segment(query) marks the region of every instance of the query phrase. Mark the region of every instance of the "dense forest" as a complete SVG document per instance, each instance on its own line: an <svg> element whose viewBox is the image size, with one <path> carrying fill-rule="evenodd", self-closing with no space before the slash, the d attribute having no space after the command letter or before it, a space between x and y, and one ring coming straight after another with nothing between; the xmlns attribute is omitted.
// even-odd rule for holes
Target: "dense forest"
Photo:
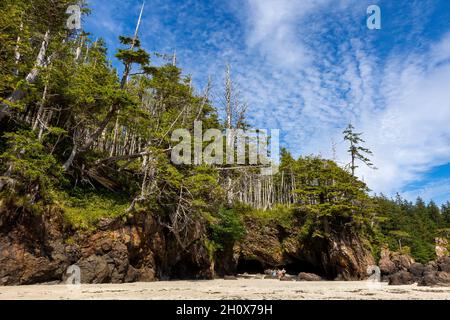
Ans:
<svg viewBox="0 0 450 320"><path fill-rule="evenodd" d="M66 29L68 0L1 0L0 8L0 215L7 211L26 212L39 215L51 207L59 207L72 230L87 231L95 229L99 220L106 217L127 219L140 212L151 214L172 234L181 250L187 250L192 242L203 236L212 253L219 252L240 239L246 232L244 218L252 216L287 225L294 219L303 221L298 237L306 239L327 238L331 233L352 230L368 240L367 244L376 257L384 243L393 249L408 252L418 261L426 262L435 258L435 237L448 237L450 232L450 201L440 207L433 202L427 204L419 198L414 204L399 197L394 199L370 195L369 187L356 177L358 164L372 165L363 154L370 156L370 151L362 146L363 142L350 126L344 133L349 143L349 166L343 168L333 161L316 156L305 156L295 159L288 150L282 150L278 174L264 177L253 167L235 169L230 165L176 165L171 162L170 152L176 143L170 138L174 129L186 129L193 133L195 121L201 121L204 129L249 129L245 114L248 106L239 99L230 69L224 68L224 84L214 84L222 88L222 103L214 103L211 98L211 82L204 88L194 88L190 77L177 66L176 57L164 53L152 55L142 47L139 38L139 21L134 35L117 35L122 47L114 55L121 63L121 70L115 70L108 58L108 50L102 40L84 32ZM89 8L83 8L84 14L89 14Z"/></svg>

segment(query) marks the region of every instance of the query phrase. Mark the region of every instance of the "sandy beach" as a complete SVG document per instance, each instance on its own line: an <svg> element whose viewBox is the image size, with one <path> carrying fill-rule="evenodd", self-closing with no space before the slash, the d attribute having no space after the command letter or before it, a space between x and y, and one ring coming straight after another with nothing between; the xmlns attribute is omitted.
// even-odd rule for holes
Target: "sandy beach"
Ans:
<svg viewBox="0 0 450 320"><path fill-rule="evenodd" d="M167 300L190 299L196 300L215 299L231 300L236 299L284 299L295 300L310 299L333 300L349 299L353 300L396 299L420 300L425 299L441 299L450 300L450 287L419 287L415 284L404 286L389 286L385 283L351 282L330 281L310 282L292 282L273 280L250 279L228 280L219 279L207 281L164 281L141 283L117 284L94 284L74 286L62 285L39 285L0 287L0 300L28 299L33 300L100 299L162 299Z"/></svg>

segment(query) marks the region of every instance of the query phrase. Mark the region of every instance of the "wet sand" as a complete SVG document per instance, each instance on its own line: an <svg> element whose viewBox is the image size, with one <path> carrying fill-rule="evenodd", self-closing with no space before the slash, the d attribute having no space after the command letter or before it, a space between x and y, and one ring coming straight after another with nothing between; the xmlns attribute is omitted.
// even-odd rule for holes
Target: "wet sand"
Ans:
<svg viewBox="0 0 450 320"><path fill-rule="evenodd" d="M0 300L11 299L51 300L70 299L160 299L168 300L189 299L197 300L216 299L293 299L295 300L308 299L334 300L347 299L367 300L380 299L443 299L450 300L450 287L419 287L415 284L404 286L389 286L385 283L351 282L330 281L310 282L251 279L227 280L218 279L206 281L163 281L144 283L116 284L94 284L74 286L64 285L39 285L0 287Z"/></svg>

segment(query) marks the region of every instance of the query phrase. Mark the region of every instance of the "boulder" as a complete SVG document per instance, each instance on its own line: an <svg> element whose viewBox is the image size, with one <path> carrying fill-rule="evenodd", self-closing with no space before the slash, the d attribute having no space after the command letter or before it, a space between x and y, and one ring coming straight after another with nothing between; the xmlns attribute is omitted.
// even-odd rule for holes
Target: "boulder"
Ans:
<svg viewBox="0 0 450 320"><path fill-rule="evenodd" d="M437 262L437 264L439 271L441 271L445 272L450 273L450 257L448 256L440 258Z"/></svg>
<svg viewBox="0 0 450 320"><path fill-rule="evenodd" d="M394 273L397 271L396 266L390 259L389 257L385 257L380 259L379 264L380 270L383 275L389 275Z"/></svg>
<svg viewBox="0 0 450 320"><path fill-rule="evenodd" d="M419 263L413 263L410 267L409 271L412 273L415 278L419 278L422 277L425 269L425 267L423 264Z"/></svg>
<svg viewBox="0 0 450 320"><path fill-rule="evenodd" d="M380 269L382 275L391 275L396 273L400 271L408 271L414 263L414 259L409 255L396 252L391 252L388 247L384 247L381 252L381 257L379 261L379 265Z"/></svg>
<svg viewBox="0 0 450 320"><path fill-rule="evenodd" d="M295 278L291 277L284 277L280 278L280 281L295 281Z"/></svg>
<svg viewBox="0 0 450 320"><path fill-rule="evenodd" d="M395 265L397 270L408 270L414 262L414 259L410 256L406 254L403 254L395 252L393 254L392 252L391 259L392 261Z"/></svg>
<svg viewBox="0 0 450 320"><path fill-rule="evenodd" d="M142 282L151 282L156 280L156 274L154 269L152 268L147 267L143 267L139 269L139 276L137 281Z"/></svg>
<svg viewBox="0 0 450 320"><path fill-rule="evenodd" d="M428 272L434 272L438 271L438 266L436 262L434 261L429 262L426 266L425 264L423 275L424 274Z"/></svg>
<svg viewBox="0 0 450 320"><path fill-rule="evenodd" d="M76 265L80 268L81 276L81 283L105 283L110 281L110 275L111 271L106 260L103 256L92 255L90 256L79 260Z"/></svg>
<svg viewBox="0 0 450 320"><path fill-rule="evenodd" d="M432 271L430 272L426 272L423 277L419 283L420 286L450 286L450 273L445 272L441 271Z"/></svg>
<svg viewBox="0 0 450 320"><path fill-rule="evenodd" d="M128 268L127 273L124 279L124 282L128 283L135 282L139 279L139 271L134 268L134 267L130 265Z"/></svg>
<svg viewBox="0 0 450 320"><path fill-rule="evenodd" d="M315 274L311 273L309 273L301 272L300 274L299 272L298 279L300 281L322 281L323 279L319 276Z"/></svg>
<svg viewBox="0 0 450 320"><path fill-rule="evenodd" d="M407 271L403 270L394 274L389 277L389 285L409 285L415 283L413 274Z"/></svg>

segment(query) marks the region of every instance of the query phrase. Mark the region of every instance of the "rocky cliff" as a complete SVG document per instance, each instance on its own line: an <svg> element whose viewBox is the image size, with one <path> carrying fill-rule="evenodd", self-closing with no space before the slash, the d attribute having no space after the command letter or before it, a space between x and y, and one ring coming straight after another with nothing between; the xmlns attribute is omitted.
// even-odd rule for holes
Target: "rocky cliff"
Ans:
<svg viewBox="0 0 450 320"><path fill-rule="evenodd" d="M277 224L263 225L252 219L246 219L245 223L247 231L244 239L232 247L214 256L206 245L207 241L201 236L182 251L169 231L158 222L150 213L139 213L128 219L105 219L100 221L95 231L76 232L65 223L62 213L57 209L51 209L39 216L12 210L0 213L0 285L11 285L41 283L57 283L65 280L67 276L66 271L69 266L74 264L81 268L81 283L117 283L179 278L186 279L206 279L229 274L273 267L283 267L292 272L312 272L329 279L356 280L366 278L366 267L373 264L373 258L357 236L351 232L334 234L329 239L317 239L313 241L302 241L298 236L298 229L294 228L287 230Z"/></svg>
<svg viewBox="0 0 450 320"><path fill-rule="evenodd" d="M81 283L116 283L140 281L152 281L159 278L211 278L213 274L208 253L200 239L185 250L180 250L173 245L174 241L163 227L161 227L151 215L139 214L125 222L119 219L101 220L97 230L89 232L75 232L65 225L62 214L56 209L37 216L12 211L0 213L0 285L30 284L48 282L59 282L65 279L67 267L74 264L81 268Z"/></svg>
<svg viewBox="0 0 450 320"><path fill-rule="evenodd" d="M294 226L290 228L285 228L274 223L268 224L261 224L256 219L247 218L245 222L247 233L243 241L235 245L232 252L228 252L228 270L219 270L226 273L243 271L247 268L260 272L265 269L278 268L285 268L290 274L297 274L301 272L314 273L324 278L332 280L359 280L367 278L367 267L375 264L372 254L364 247L363 242L358 236L349 230L338 233L334 233L328 238L320 238L304 240L299 237L299 226ZM230 266L230 259L233 263Z"/></svg>

